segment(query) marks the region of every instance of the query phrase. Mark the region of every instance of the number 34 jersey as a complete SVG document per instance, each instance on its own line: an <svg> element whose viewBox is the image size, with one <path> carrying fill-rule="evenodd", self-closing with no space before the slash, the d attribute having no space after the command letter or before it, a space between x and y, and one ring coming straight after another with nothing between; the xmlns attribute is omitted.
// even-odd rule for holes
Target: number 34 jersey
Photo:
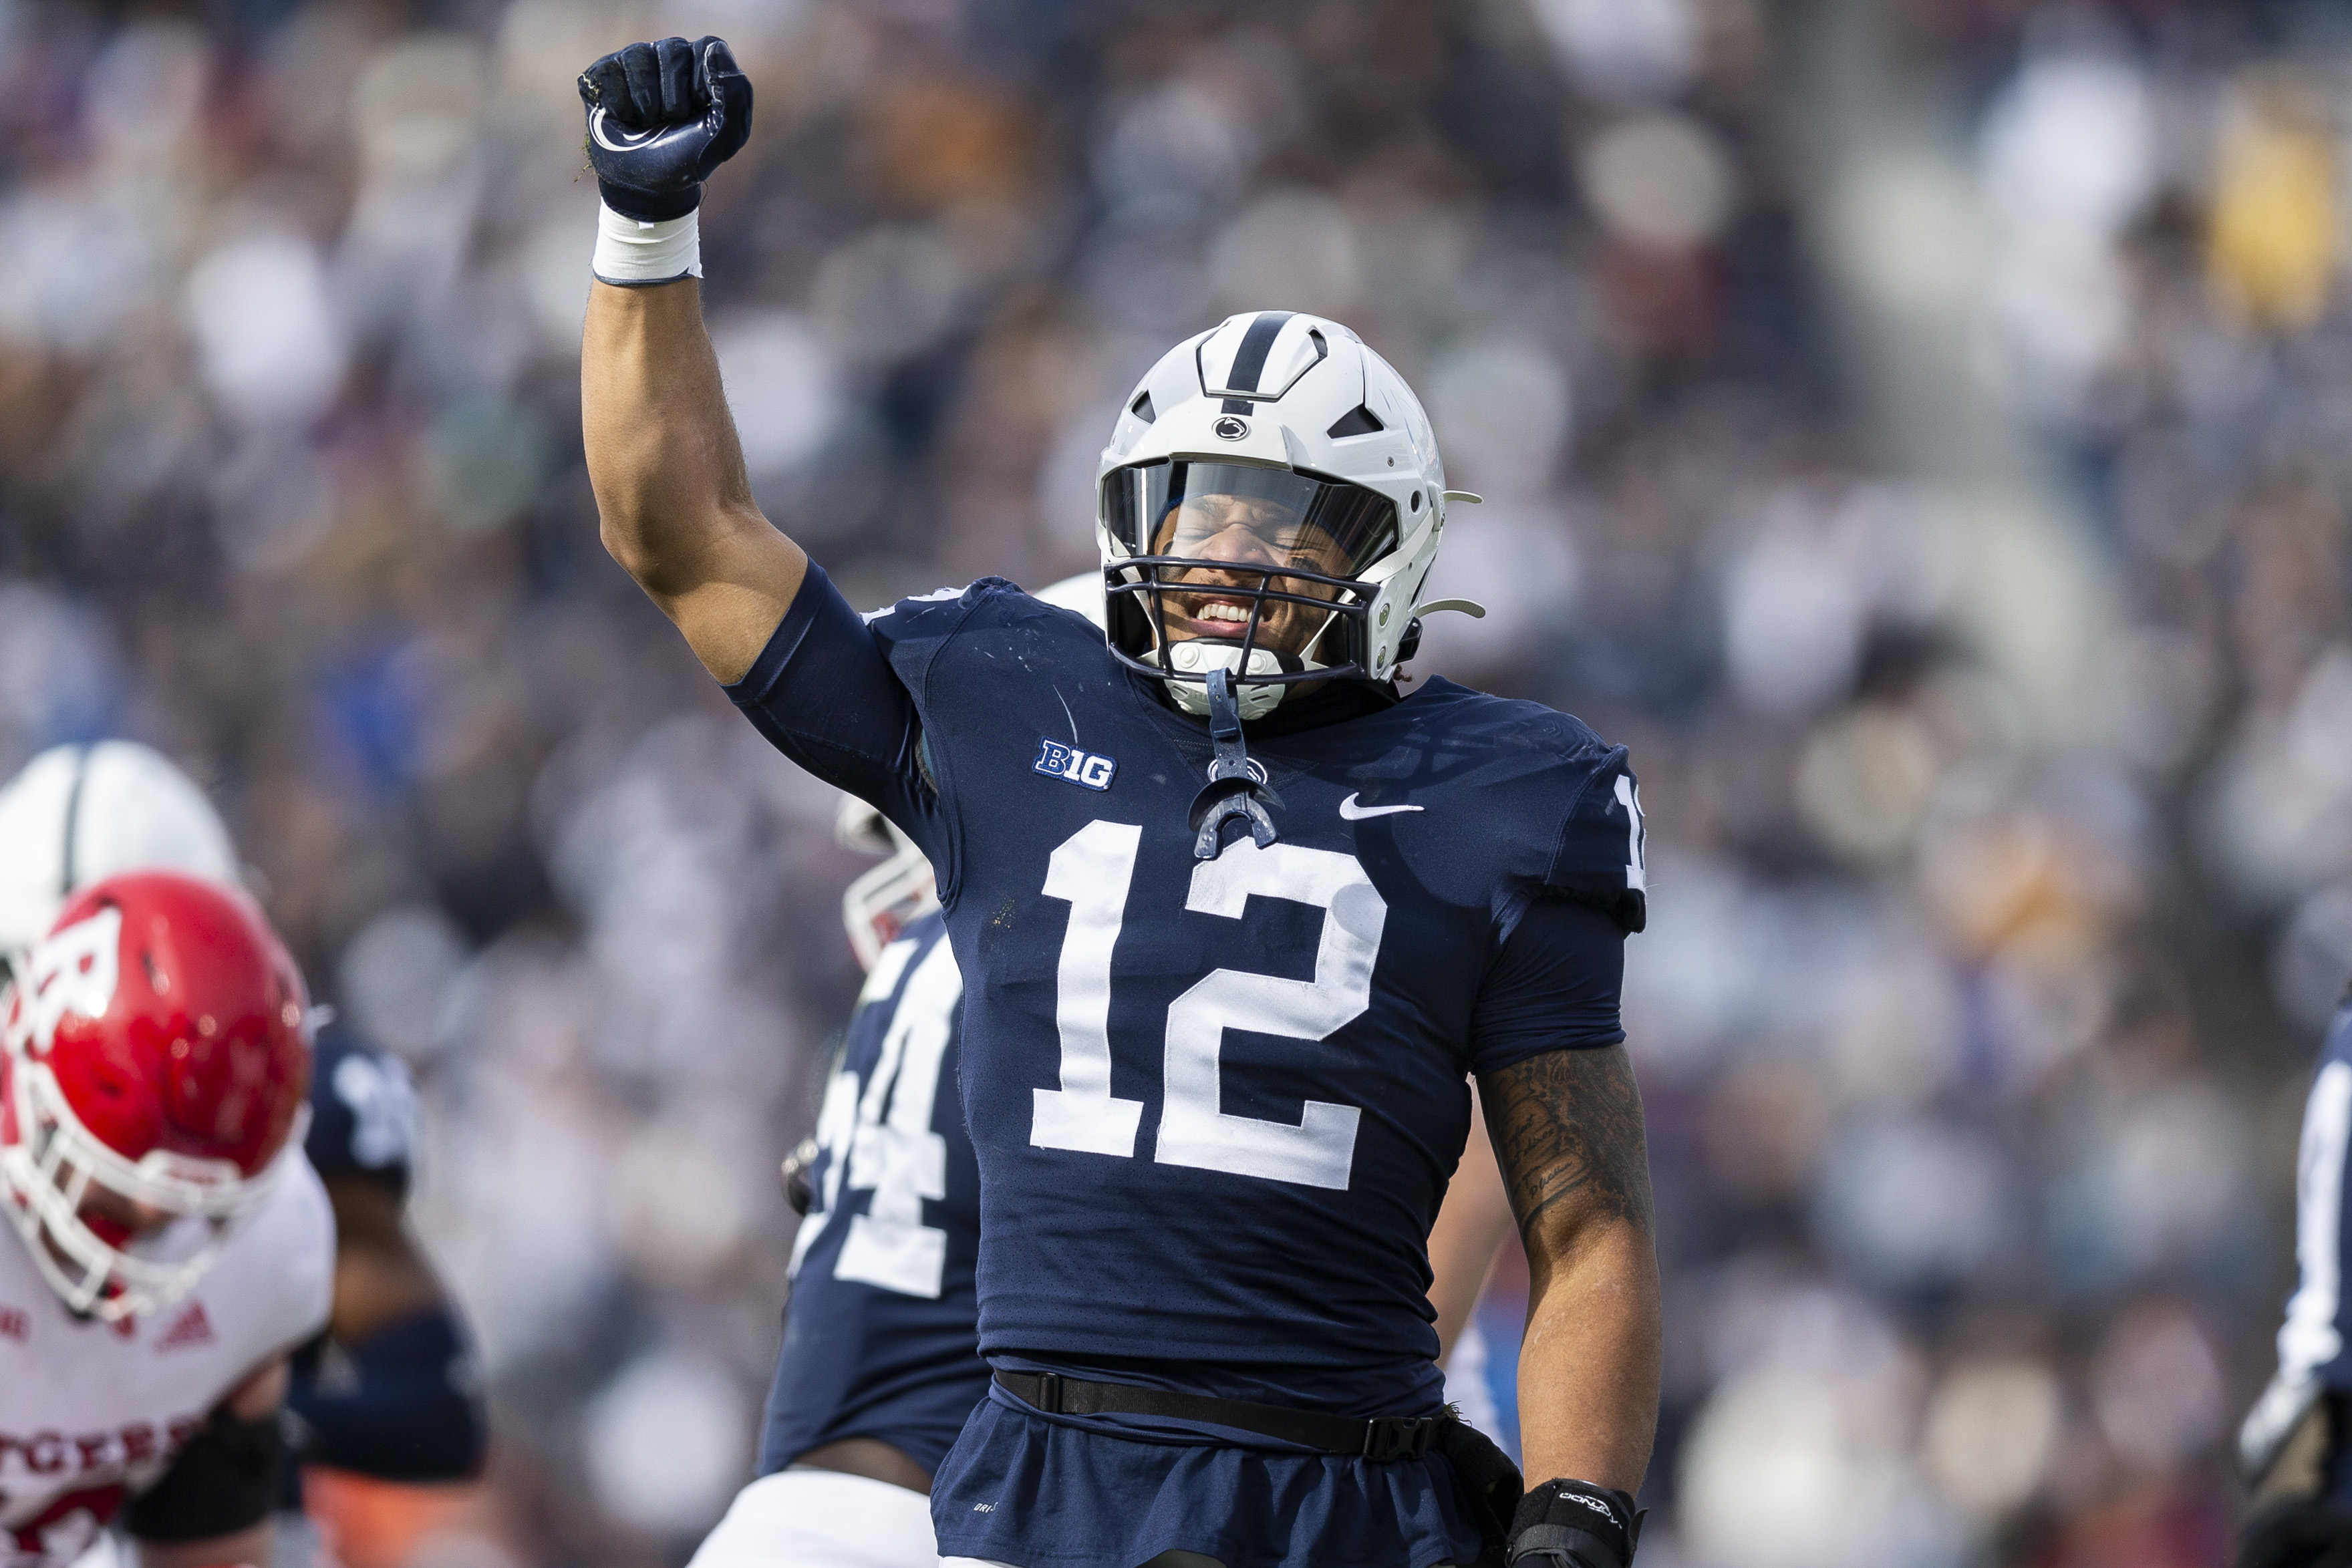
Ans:
<svg viewBox="0 0 2352 1568"><path fill-rule="evenodd" d="M988 1370L976 1350L974 1269L979 1225L976 1169L956 1092L956 1025L963 987L939 915L920 918L882 952L867 979L825 1092L815 1131L821 1152L811 1171L814 1200L793 1245L793 1291L764 1424L759 1472L772 1475L814 1448L855 1437L885 1441L935 1473L987 1386Z"/></svg>
<svg viewBox="0 0 2352 1568"><path fill-rule="evenodd" d="M1203 862L1186 817L1213 757L1206 731L1114 662L1091 624L993 579L859 620L815 567L756 665L729 694L772 741L814 773L877 804L932 858L966 993L961 1088L981 1175L980 1345L987 1358L1355 1416L1427 1413L1441 1402L1424 1240L1469 1130L1466 1077L1545 1051L1614 1043L1622 933L1643 922L1642 819L1624 755L1566 716L1433 680L1392 705L1369 698L1315 728L1252 725L1248 750L1281 799L1272 846L1240 840Z"/></svg>

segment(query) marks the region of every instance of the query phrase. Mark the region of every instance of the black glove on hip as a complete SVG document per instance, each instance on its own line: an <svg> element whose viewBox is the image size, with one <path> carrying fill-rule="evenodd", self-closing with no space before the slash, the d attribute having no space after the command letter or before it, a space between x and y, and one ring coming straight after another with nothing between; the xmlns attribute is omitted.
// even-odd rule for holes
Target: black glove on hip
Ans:
<svg viewBox="0 0 2352 1568"><path fill-rule="evenodd" d="M632 45L595 60L577 79L587 115L587 148L604 204L618 214L645 222L681 217L698 207L702 182L746 142L751 121L752 90L723 39L709 36L690 43L680 37Z"/></svg>
<svg viewBox="0 0 2352 1568"><path fill-rule="evenodd" d="M1626 1568L1632 1562L1640 1532L1641 1516L1627 1492L1557 1478L1526 1493L1516 1511L1505 1555L1510 1568Z"/></svg>

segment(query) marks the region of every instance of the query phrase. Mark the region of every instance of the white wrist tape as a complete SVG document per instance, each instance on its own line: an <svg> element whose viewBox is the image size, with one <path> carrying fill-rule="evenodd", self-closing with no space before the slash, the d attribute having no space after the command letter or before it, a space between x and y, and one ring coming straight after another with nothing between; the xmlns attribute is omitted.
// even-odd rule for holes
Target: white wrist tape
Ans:
<svg viewBox="0 0 2352 1568"><path fill-rule="evenodd" d="M629 286L665 283L688 277L702 277L698 235L698 210L675 219L647 222L625 216L600 203L598 236L592 263L593 275L608 284Z"/></svg>

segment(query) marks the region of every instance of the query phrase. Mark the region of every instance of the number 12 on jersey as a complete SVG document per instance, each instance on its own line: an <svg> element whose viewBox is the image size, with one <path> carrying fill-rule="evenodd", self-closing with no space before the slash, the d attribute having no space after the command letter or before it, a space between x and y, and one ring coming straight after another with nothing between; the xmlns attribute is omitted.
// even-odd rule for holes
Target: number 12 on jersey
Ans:
<svg viewBox="0 0 2352 1568"><path fill-rule="evenodd" d="M1163 1107L1154 1156L1160 1162L1338 1190L1349 1185L1360 1109L1308 1099L1297 1125L1223 1112L1221 1047L1227 1029L1321 1041L1366 1011L1388 907L1354 856L1282 842L1262 849L1245 840L1193 869L1185 908L1239 920L1251 895L1292 900L1324 911L1314 977L1307 982L1229 967L1213 970L1170 1004L1165 1029ZM1109 1015L1113 957L1131 886L1141 829L1097 820L1054 851L1042 893L1072 906L1057 968L1056 1021L1061 1051L1060 1088L1034 1090L1032 1145L1133 1158L1143 1104L1110 1093Z"/></svg>

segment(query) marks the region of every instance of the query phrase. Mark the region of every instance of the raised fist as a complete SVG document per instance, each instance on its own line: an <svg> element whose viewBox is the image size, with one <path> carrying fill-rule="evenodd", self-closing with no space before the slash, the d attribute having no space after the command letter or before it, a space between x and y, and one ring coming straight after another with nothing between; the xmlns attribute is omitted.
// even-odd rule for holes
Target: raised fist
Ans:
<svg viewBox="0 0 2352 1568"><path fill-rule="evenodd" d="M691 43L678 37L632 45L595 60L577 79L587 115L587 147L605 205L625 216L648 222L681 217L698 206L702 181L745 143L751 121L752 90L723 39L708 36Z"/></svg>

